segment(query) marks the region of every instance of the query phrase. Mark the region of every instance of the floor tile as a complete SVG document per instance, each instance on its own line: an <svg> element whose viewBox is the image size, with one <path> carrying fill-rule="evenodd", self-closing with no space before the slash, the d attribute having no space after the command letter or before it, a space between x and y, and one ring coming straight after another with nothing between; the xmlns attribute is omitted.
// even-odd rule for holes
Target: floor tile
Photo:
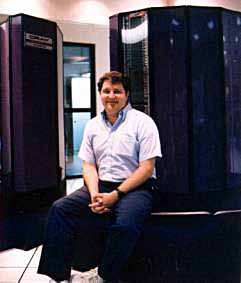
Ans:
<svg viewBox="0 0 241 283"><path fill-rule="evenodd" d="M23 273L25 268L0 268L0 283L18 283L20 278Z"/></svg>
<svg viewBox="0 0 241 283"><path fill-rule="evenodd" d="M50 278L47 276L40 274L37 273L37 268L32 267L28 267L20 281L17 283L46 283L50 281Z"/></svg>
<svg viewBox="0 0 241 283"><path fill-rule="evenodd" d="M37 268L39 264L40 257L42 249L42 246L39 246L36 251L29 265L30 268Z"/></svg>
<svg viewBox="0 0 241 283"><path fill-rule="evenodd" d="M0 253L0 268L11 267L26 267L34 253L36 249L37 248L35 248L28 251L18 250L20 249L12 249L1 252Z"/></svg>

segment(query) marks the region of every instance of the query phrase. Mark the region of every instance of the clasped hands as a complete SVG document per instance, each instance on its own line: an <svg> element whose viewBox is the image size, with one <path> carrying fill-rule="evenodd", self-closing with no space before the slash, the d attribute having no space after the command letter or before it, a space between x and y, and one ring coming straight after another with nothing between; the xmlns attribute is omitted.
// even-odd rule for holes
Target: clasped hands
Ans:
<svg viewBox="0 0 241 283"><path fill-rule="evenodd" d="M109 193L97 193L91 196L91 204L89 204L90 209L91 207L92 212L99 214L106 213L110 211L110 207L118 200L118 195L116 191L113 191Z"/></svg>

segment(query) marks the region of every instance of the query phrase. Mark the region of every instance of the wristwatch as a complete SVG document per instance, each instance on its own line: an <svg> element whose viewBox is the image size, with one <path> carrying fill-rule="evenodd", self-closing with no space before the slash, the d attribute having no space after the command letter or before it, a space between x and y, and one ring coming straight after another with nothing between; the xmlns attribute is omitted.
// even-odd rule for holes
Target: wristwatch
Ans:
<svg viewBox="0 0 241 283"><path fill-rule="evenodd" d="M118 199L120 199L126 195L126 193L122 191L118 188L114 189L116 190L118 195Z"/></svg>

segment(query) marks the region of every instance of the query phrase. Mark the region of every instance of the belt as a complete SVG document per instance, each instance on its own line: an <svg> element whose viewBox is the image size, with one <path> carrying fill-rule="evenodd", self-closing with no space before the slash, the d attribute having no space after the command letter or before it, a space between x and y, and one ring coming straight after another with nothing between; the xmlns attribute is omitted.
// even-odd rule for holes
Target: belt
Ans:
<svg viewBox="0 0 241 283"><path fill-rule="evenodd" d="M114 182L99 180L100 185L104 186L108 188L114 189L121 185L123 183L121 182ZM147 189L152 189L152 187L156 185L155 184L156 179L152 178L149 179L144 183L139 186L140 187Z"/></svg>
<svg viewBox="0 0 241 283"><path fill-rule="evenodd" d="M101 185L108 188L112 188L112 189L116 188L120 185L121 185L122 182L113 182L107 181L99 180L100 185Z"/></svg>

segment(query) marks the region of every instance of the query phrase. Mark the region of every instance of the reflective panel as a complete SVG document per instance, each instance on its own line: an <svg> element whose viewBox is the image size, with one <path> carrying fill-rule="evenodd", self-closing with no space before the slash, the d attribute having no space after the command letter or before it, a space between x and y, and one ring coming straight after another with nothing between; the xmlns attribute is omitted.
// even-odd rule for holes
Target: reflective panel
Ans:
<svg viewBox="0 0 241 283"><path fill-rule="evenodd" d="M148 24L147 13L144 11L140 11L140 12L128 14L122 18L121 38L123 45L123 64L124 72L131 78L136 78L131 81L131 100L133 107L143 111L149 114L150 111L149 106L149 75L148 52Z"/></svg>
<svg viewBox="0 0 241 283"><path fill-rule="evenodd" d="M58 53L57 59L58 69L59 70L58 75L57 84L58 82L58 123L59 143L59 160L61 171L61 179L65 178L65 151L64 130L64 107L63 103L64 103L63 82L63 50L62 45L63 47L63 42L58 39L57 51ZM60 29L57 29L57 38L61 38L62 35Z"/></svg>
<svg viewBox="0 0 241 283"><path fill-rule="evenodd" d="M0 160L1 165L0 172L1 180L0 189L0 193L6 194L9 189L10 185L10 176L12 172L12 165L11 140L10 119L10 97L9 90L10 92L9 79L9 25L6 21L6 23L1 24L0 30L1 38L1 43L2 45L0 49L1 59L1 82L0 115Z"/></svg>

